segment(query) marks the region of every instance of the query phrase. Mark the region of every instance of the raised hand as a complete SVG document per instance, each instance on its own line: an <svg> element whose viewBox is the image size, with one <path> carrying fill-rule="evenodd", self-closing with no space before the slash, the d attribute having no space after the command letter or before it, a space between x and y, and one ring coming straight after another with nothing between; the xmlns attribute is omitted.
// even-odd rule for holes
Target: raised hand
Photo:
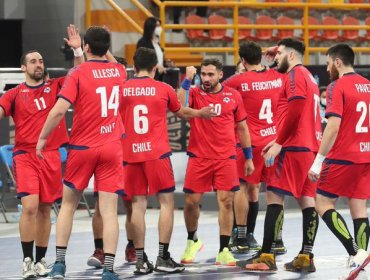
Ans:
<svg viewBox="0 0 370 280"><path fill-rule="evenodd" d="M81 45L82 41L80 36L78 28L75 25L71 24L67 27L67 32L68 38L64 38L64 40L70 47L74 49L77 49L82 46Z"/></svg>

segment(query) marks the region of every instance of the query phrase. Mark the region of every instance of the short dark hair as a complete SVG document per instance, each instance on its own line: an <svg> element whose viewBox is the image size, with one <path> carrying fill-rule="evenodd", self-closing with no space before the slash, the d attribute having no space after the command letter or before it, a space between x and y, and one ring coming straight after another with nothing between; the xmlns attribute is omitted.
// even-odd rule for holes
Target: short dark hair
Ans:
<svg viewBox="0 0 370 280"><path fill-rule="evenodd" d="M148 72L152 71L154 67L158 64L158 61L156 53L153 49L145 48L146 47L141 47L136 50L134 57L134 66L136 70L136 71L147 70Z"/></svg>
<svg viewBox="0 0 370 280"><path fill-rule="evenodd" d="M114 56L114 57L118 63L119 63L125 66L126 68L128 64L126 59L122 57Z"/></svg>
<svg viewBox="0 0 370 280"><path fill-rule="evenodd" d="M22 55L20 59L20 65L26 65L27 61L26 62L26 58L28 54L36 52L39 53L39 51L35 50L29 50L24 53Z"/></svg>
<svg viewBox="0 0 370 280"><path fill-rule="evenodd" d="M249 41L246 42L241 44L239 48L239 56L247 62L248 64L253 65L257 65L261 63L262 55L262 51L261 47L257 44L253 42Z"/></svg>
<svg viewBox="0 0 370 280"><path fill-rule="evenodd" d="M84 44L89 44L90 49L92 54L101 57L105 55L109 49L111 41L110 33L102 27L98 26L91 26L86 32L84 38Z"/></svg>
<svg viewBox="0 0 370 280"><path fill-rule="evenodd" d="M278 46L282 45L288 48L294 49L296 51L302 55L304 55L305 51L305 47L304 43L298 40L290 38L288 38L286 39L281 40L278 42Z"/></svg>
<svg viewBox="0 0 370 280"><path fill-rule="evenodd" d="M212 65L216 67L217 70L222 71L223 67L223 65L221 61L219 59L215 58L207 58L203 59L203 60L201 64L201 67L204 66Z"/></svg>
<svg viewBox="0 0 370 280"><path fill-rule="evenodd" d="M344 65L347 66L352 66L354 65L354 61L355 55L353 49L347 44L342 43L334 45L327 50L326 55L332 58L333 60L337 58L341 59Z"/></svg>
<svg viewBox="0 0 370 280"><path fill-rule="evenodd" d="M145 20L143 30L143 37L149 40L152 40L153 35L157 24L157 20L158 22L162 22L157 18L155 17L149 17Z"/></svg>

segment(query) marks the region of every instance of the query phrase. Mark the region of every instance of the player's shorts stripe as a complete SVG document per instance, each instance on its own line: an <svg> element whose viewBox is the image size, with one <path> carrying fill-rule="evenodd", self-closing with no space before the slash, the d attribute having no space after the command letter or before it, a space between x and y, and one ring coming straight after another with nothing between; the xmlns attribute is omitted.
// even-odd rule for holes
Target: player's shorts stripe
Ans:
<svg viewBox="0 0 370 280"><path fill-rule="evenodd" d="M88 146L74 145L69 145L68 148L72 150L86 150L90 148Z"/></svg>
<svg viewBox="0 0 370 280"><path fill-rule="evenodd" d="M194 191L190 189L184 188L183 187L183 192L186 193L194 193Z"/></svg>
<svg viewBox="0 0 370 280"><path fill-rule="evenodd" d="M75 185L72 183L65 180L63 180L64 185L65 185L70 188L76 189Z"/></svg>
<svg viewBox="0 0 370 280"><path fill-rule="evenodd" d="M168 152L166 153L159 157L161 158L159 159L163 159L171 156L172 154L172 152Z"/></svg>
<svg viewBox="0 0 370 280"><path fill-rule="evenodd" d="M319 194L329 198L338 198L338 195L325 191L321 189L317 188L317 191L315 191Z"/></svg>
<svg viewBox="0 0 370 280"><path fill-rule="evenodd" d="M174 187L176 186L173 186L168 188L161 190L160 189L158 193L169 193L174 192L176 188Z"/></svg>
<svg viewBox="0 0 370 280"><path fill-rule="evenodd" d="M350 161L344 160L331 159L327 158L324 162L328 164L332 164L345 165L350 165L354 164L354 163Z"/></svg>
<svg viewBox="0 0 370 280"><path fill-rule="evenodd" d="M28 152L21 150L17 150L19 151L14 152L12 156L14 157L21 154L25 154Z"/></svg>
<svg viewBox="0 0 370 280"><path fill-rule="evenodd" d="M294 195L290 192L273 186L267 186L267 190L270 191L274 192L278 194L293 196Z"/></svg>
<svg viewBox="0 0 370 280"><path fill-rule="evenodd" d="M126 194L124 190L120 189L120 190L115 191L116 194L121 196L124 197L126 196Z"/></svg>
<svg viewBox="0 0 370 280"><path fill-rule="evenodd" d="M311 152L311 150L310 149L306 147L292 146L286 146L288 147L284 147L283 146L282 151L287 152L287 151L292 152Z"/></svg>
<svg viewBox="0 0 370 280"><path fill-rule="evenodd" d="M187 152L187 155L190 157L198 157L196 155L190 152Z"/></svg>
<svg viewBox="0 0 370 280"><path fill-rule="evenodd" d="M239 191L240 190L240 186L235 186L230 190L233 192Z"/></svg>
<svg viewBox="0 0 370 280"><path fill-rule="evenodd" d="M343 117L339 114L331 112L329 112L325 114L325 117L328 118L332 116L339 117L337 118L341 118Z"/></svg>
<svg viewBox="0 0 370 280"><path fill-rule="evenodd" d="M294 97L290 97L288 100L288 102L293 101L291 100L301 99L305 100L306 98L302 96L292 96Z"/></svg>
<svg viewBox="0 0 370 280"><path fill-rule="evenodd" d="M30 195L30 193L26 192L21 192L17 193L17 198L20 199L23 197Z"/></svg>

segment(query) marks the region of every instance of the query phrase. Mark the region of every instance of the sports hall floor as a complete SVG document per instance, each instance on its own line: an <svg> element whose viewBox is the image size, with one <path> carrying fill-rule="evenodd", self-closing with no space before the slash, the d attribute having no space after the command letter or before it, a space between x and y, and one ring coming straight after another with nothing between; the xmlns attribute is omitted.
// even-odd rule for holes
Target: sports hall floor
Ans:
<svg viewBox="0 0 370 280"><path fill-rule="evenodd" d="M141 279L173 279L184 280L207 279L301 279L336 279L344 273L347 259L345 250L321 220L314 249L317 272L307 275L283 271L283 264L293 258L300 248L301 240L301 213L297 210L288 210L286 214L283 234L283 238L288 249L288 254L277 257L278 272L274 274L259 274L245 273L237 268L221 267L213 265L218 248L219 240L218 233L217 212L210 211L201 213L198 237L204 242L205 247L197 256L197 263L187 267L186 271L181 274L163 275L155 273L139 277ZM85 210L77 210L72 236L68 248L66 261L67 267L66 279L100 279L100 270L90 268L86 264L86 260L93 251L93 237L91 229L91 220ZM22 253L18 235L18 225L14 220L12 213L7 214L14 221L6 225L0 217L0 279L20 279ZM186 231L181 210L177 210L175 214L175 223L170 251L175 260L179 261L186 243ZM118 251L115 264L115 271L120 274L120 279L129 279L136 278L133 274L134 267L124 264L124 248L126 244L126 237L124 227L125 215L119 215L120 227L120 237ZM158 210L147 210L147 227L146 250L148 256L152 261L156 260L158 243L157 224ZM53 262L55 257L55 226L53 224L49 250L46 255L48 263ZM260 211L255 232L257 240L261 243L263 228L264 212ZM347 210L342 210L348 226L352 232L353 225ZM241 260L248 255L239 255Z"/></svg>

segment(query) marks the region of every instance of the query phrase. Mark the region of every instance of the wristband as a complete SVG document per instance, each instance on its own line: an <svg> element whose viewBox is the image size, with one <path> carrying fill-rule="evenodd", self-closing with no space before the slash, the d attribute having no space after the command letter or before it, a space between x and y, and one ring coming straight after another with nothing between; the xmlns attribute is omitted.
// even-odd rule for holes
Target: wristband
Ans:
<svg viewBox="0 0 370 280"><path fill-rule="evenodd" d="M76 49L73 49L74 55L75 57L79 57L83 56L83 52L81 47L80 47Z"/></svg>
<svg viewBox="0 0 370 280"><path fill-rule="evenodd" d="M316 156L316 157L310 169L310 170L316 174L320 174L321 172L322 167L322 163L323 163L326 157L318 153Z"/></svg>
<svg viewBox="0 0 370 280"><path fill-rule="evenodd" d="M244 149L243 147L243 152L245 159L252 159L253 157L252 151L252 147L245 147Z"/></svg>
<svg viewBox="0 0 370 280"><path fill-rule="evenodd" d="M186 78L185 78L182 83L181 87L185 90L189 90L191 85L191 80L190 80Z"/></svg>

